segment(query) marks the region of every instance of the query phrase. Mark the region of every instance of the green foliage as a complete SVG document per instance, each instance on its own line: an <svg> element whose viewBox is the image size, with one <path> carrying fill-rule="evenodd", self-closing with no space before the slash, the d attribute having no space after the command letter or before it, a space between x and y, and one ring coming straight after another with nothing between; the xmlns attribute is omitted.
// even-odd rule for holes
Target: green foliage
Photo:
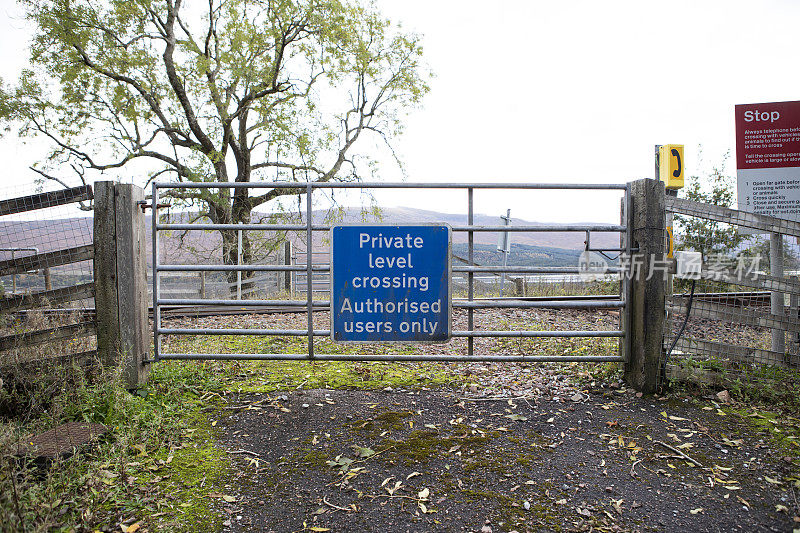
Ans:
<svg viewBox="0 0 800 533"><path fill-rule="evenodd" d="M681 229L676 248L702 252L704 260L714 255L731 256L749 236L738 233L736 227L728 224L702 218L676 215L675 219ZM726 153L719 165L715 165L703 175L691 175L688 180L689 184L684 191L685 198L693 201L726 207L734 207L735 195L735 179L724 171L729 154Z"/></svg>
<svg viewBox="0 0 800 533"><path fill-rule="evenodd" d="M202 397L198 390L213 391L219 386L219 373L204 364L161 365L154 369L149 386L133 396L124 390L118 375L107 372L94 382L74 380L52 395L46 406L0 422L0 517L0 531L29 531L119 531L122 518L129 524L141 521L142 529L172 531L217 530L222 522L207 494L211 492L222 492L230 478L228 457L213 444L213 428L206 413L213 404L212 393ZM92 446L80 449L73 456L58 459L45 466L24 458L14 458L19 443L29 436L70 421L103 422L109 429L108 434ZM30 380L42 379L32 374Z"/></svg>
<svg viewBox="0 0 800 533"><path fill-rule="evenodd" d="M35 169L44 177L65 182L62 170L75 171L80 179L127 169L135 160L137 172L146 169L151 179L158 176L189 182L309 181L354 180L373 169L371 154L356 151L369 138L389 144L402 128L402 120L429 90L420 37L400 30L380 15L374 5L328 0L214 0L204 3L110 0L20 0L35 28L31 48L32 69L24 72L12 90L0 92L0 120L21 124L21 133L50 139L53 148L46 162ZM253 208L287 195L305 194L303 189L226 190L187 189L165 192L176 204L198 208L215 223L249 222ZM238 247L234 232L223 232L223 260L234 263ZM243 244L245 262L250 262L249 240Z"/></svg>

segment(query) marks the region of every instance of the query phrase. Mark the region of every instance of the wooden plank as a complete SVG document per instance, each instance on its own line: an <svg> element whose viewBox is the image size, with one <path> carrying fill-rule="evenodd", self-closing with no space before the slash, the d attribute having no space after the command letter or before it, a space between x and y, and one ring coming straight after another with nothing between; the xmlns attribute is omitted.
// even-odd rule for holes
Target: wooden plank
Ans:
<svg viewBox="0 0 800 533"><path fill-rule="evenodd" d="M701 278L705 280L719 281L725 283L764 290L777 291L789 294L800 294L800 282L796 279L775 276L760 273L753 276L736 276L730 271L714 271L703 269L701 273Z"/></svg>
<svg viewBox="0 0 800 533"><path fill-rule="evenodd" d="M78 285L30 294L18 295L6 298L0 299L0 312L25 310L40 307L46 304L52 305L92 298L94 295L94 283L86 283Z"/></svg>
<svg viewBox="0 0 800 533"><path fill-rule="evenodd" d="M93 198L91 184L77 187L15 198L0 201L0 216L63 205L81 201L87 201Z"/></svg>
<svg viewBox="0 0 800 533"><path fill-rule="evenodd" d="M94 253L94 249L93 245L85 245L72 248L43 253L9 260L0 261L0 276L4 276L16 274L20 274L32 271L85 261L93 259Z"/></svg>
<svg viewBox="0 0 800 533"><path fill-rule="evenodd" d="M97 349L99 358L102 364L108 366L114 365L120 352L119 339L119 317L117 287L116 243L116 220L114 195L115 183L110 181L95 182L94 223L93 231L94 239L94 260L95 302L98 329L100 333L97 337Z"/></svg>
<svg viewBox="0 0 800 533"><path fill-rule="evenodd" d="M688 354L698 354L703 356L716 357L722 360L727 360L746 363L769 364L783 366L787 366L785 362L787 356L781 353L775 352L769 350L733 345L725 343L704 340L688 337L684 335L676 342L676 349Z"/></svg>
<svg viewBox="0 0 800 533"><path fill-rule="evenodd" d="M17 348L23 345L27 346L43 344L50 342L68 339L88 337L94 335L96 331L96 327L94 322L82 322L80 323L53 328L0 337L0 351L6 351Z"/></svg>
<svg viewBox="0 0 800 533"><path fill-rule="evenodd" d="M630 192L633 210L630 215L629 229L633 242L638 243L638 253L643 259L640 271L631 279L626 298L626 311L628 315L625 330L627 334L629 345L624 371L625 382L637 390L648 394L657 391L666 313L665 304L665 284L661 277L641 275L651 272L655 262L663 258L665 245L664 184L656 180L644 179L630 183Z"/></svg>
<svg viewBox="0 0 800 533"><path fill-rule="evenodd" d="M146 273L146 240L144 216L137 202L144 201L144 192L141 188L128 184L116 184L115 189L116 242L117 264L117 290L119 317L120 353L122 360L122 373L128 389L136 388L145 382L148 368L141 362L149 356L148 320L147 311L148 307Z"/></svg>
<svg viewBox="0 0 800 533"><path fill-rule="evenodd" d="M40 359L8 362L4 361L0 363L0 376L7 375L12 375L17 371L22 371L28 373L39 370L44 370L50 372L54 371L52 366L76 363L87 370L95 361L97 357L97 350L91 350L89 351L60 355L53 357L47 357Z"/></svg>
<svg viewBox="0 0 800 533"><path fill-rule="evenodd" d="M699 301L695 299L692 304L691 313L691 318L698 318L723 321L745 326L778 329L789 332L800 332L800 320L796 317L775 315L758 311L751 308L735 307L704 301ZM668 309L676 313L685 314L687 302L673 299L668 304Z"/></svg>
<svg viewBox="0 0 800 533"><path fill-rule="evenodd" d="M703 203L675 197L667 196L665 200L666 210L679 214L687 215L758 230L770 233L780 233L785 235L800 236L800 222L782 219Z"/></svg>

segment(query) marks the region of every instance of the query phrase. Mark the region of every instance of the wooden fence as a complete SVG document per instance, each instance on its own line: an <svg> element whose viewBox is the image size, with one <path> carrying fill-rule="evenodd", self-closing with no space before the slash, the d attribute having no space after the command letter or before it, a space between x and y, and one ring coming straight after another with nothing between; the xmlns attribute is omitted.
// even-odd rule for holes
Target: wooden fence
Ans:
<svg viewBox="0 0 800 533"><path fill-rule="evenodd" d="M800 317L798 313L798 300L800 296L800 281L794 276L783 275L779 272L766 273L760 267L742 273L743 250L739 250L738 264L727 264L705 260L697 286L713 291L753 291L737 293L737 298L721 298L725 293L714 292L714 297L705 297L699 288L689 310L689 298L687 294L668 294L666 300L668 323L664 337L664 347L667 351L674 343L674 352L670 358L667 373L675 377L687 377L687 359L715 368L722 368L729 379L752 373L758 366L769 365L782 368L799 369L798 342L800 335ZM775 234L782 236L800 237L800 223L670 196L665 196L665 209L668 217L672 212L685 220L697 219L718 224L720 228L747 228L747 232ZM701 248L685 235L675 235L675 243L686 249ZM771 291L773 303L772 309L764 297L764 293L754 291ZM681 336L676 335L685 321L688 326Z"/></svg>
<svg viewBox="0 0 800 533"><path fill-rule="evenodd" d="M96 182L95 187L85 186L0 201L0 216L94 200L93 243L79 246L0 261L0 276L17 275L87 261L93 262L93 281L54 289L47 286L46 290L0 298L0 314L6 315L94 298L96 313L79 313L78 322L0 336L0 368L22 362L14 355L20 348L96 336L96 349L77 353L53 354L26 363L56 362L67 360L97 360L105 366L122 366L123 378L129 388L135 388L145 381L148 367L142 362L148 358L149 346L146 281L146 256L147 250L144 214L145 202L143 190L136 186L111 182Z"/></svg>
<svg viewBox="0 0 800 533"><path fill-rule="evenodd" d="M94 256L94 246L90 244L0 261L0 276L14 276L34 271L44 271L46 280L46 290L32 293L16 294L0 299L0 314L15 313L94 298L94 283L84 283L52 289L49 280L49 271L54 268L92 260ZM65 340L91 337L96 334L96 322L83 316L78 323L21 332L0 337L0 356L4 359L3 363L9 363L9 353L23 346L27 348ZM0 216L23 213L92 200L94 195L90 185L26 196L0 201ZM70 359L87 360L97 355L96 349L82 352L60 355L54 359Z"/></svg>

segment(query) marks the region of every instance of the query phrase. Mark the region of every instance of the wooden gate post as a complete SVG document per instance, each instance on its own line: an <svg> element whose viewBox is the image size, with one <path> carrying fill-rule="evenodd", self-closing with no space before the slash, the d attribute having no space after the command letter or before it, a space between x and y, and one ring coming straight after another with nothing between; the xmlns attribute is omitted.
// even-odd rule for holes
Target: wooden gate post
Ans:
<svg viewBox="0 0 800 533"><path fill-rule="evenodd" d="M628 301L628 318L629 352L624 371L624 380L632 387L645 393L655 393L658 384L659 366L662 354L666 311L665 304L665 282L664 271L666 267L664 242L665 218L664 183L651 179L644 179L630 183L631 209L628 221L631 233L632 247L639 250L632 254Z"/></svg>
<svg viewBox="0 0 800 533"><path fill-rule="evenodd" d="M292 279L293 275L292 271L288 270L284 272L283 288L285 292L289 295L293 294ZM292 266L292 243L287 239L284 243L284 265L288 266Z"/></svg>
<svg viewBox="0 0 800 533"><path fill-rule="evenodd" d="M135 389L145 382L149 371L149 365L142 362L148 358L149 350L147 288L146 281L146 243L145 216L139 202L144 200L144 191L137 186L106 181L95 182L94 227L94 258L95 304L97 315L97 337L98 353L101 363L108 366L122 365L122 378L129 390Z"/></svg>

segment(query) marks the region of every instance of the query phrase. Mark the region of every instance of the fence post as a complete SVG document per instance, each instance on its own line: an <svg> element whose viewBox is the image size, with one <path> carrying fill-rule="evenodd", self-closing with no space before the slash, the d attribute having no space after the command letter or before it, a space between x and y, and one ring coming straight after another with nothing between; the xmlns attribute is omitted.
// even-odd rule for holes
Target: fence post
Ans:
<svg viewBox="0 0 800 533"><path fill-rule="evenodd" d="M136 388L145 382L150 367L142 362L149 354L146 278L146 245L145 216L138 202L144 201L144 191L135 185L103 181L95 183L94 248L95 305L97 313L97 342L100 361L107 366L122 365L122 376L128 390Z"/></svg>
<svg viewBox="0 0 800 533"><path fill-rule="evenodd" d="M666 264L664 257L665 206L663 182L644 178L630 184L632 211L629 216L632 246L636 251L631 262L633 269L628 302L630 320L627 325L630 351L625 365L624 378L629 385L645 393L652 393L656 391L659 373L659 365L662 354L665 319L665 280L661 272Z"/></svg>

